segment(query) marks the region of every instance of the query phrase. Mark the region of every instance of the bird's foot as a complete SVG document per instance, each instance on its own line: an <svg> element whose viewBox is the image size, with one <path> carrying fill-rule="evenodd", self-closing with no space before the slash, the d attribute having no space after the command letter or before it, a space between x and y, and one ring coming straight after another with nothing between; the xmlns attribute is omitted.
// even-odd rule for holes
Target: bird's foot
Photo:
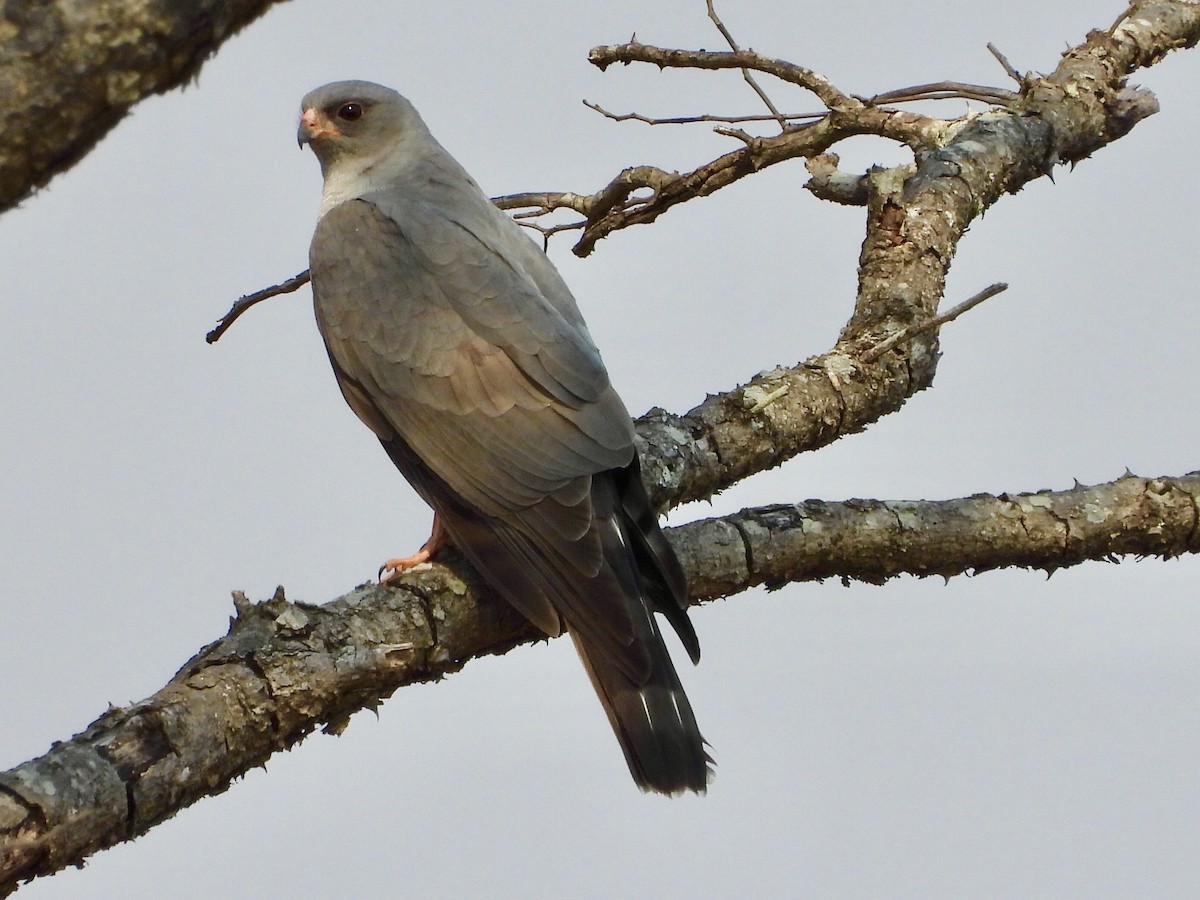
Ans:
<svg viewBox="0 0 1200 900"><path fill-rule="evenodd" d="M450 544L449 536L442 526L440 518L435 514L430 537L416 553L404 558L391 558L385 561L379 570L378 577L381 584L392 584L407 571L419 565L427 562L442 549Z"/></svg>

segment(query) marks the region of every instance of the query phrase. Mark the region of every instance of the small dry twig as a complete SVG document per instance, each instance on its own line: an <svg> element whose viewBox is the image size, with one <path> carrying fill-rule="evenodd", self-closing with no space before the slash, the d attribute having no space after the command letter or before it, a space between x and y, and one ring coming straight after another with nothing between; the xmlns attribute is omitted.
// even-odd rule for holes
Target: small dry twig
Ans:
<svg viewBox="0 0 1200 900"><path fill-rule="evenodd" d="M240 297L219 321L218 325L206 335L206 343L213 344L226 332L241 314L259 302L281 294L292 292L309 282L309 271L305 270L284 282L262 290Z"/></svg>
<svg viewBox="0 0 1200 900"><path fill-rule="evenodd" d="M807 89L832 111L848 111L860 108L863 102L843 93L826 78L810 69L784 60L766 57L752 50L722 51L695 51L662 48L639 43L596 46L588 54L588 61L602 70L615 63L628 64L636 62L652 64L663 68L726 69L730 68L747 69L771 75L783 81Z"/></svg>
<svg viewBox="0 0 1200 900"><path fill-rule="evenodd" d="M779 123L780 127L786 129L787 121L779 112L775 105L746 68L741 70L744 79L764 103L774 118ZM713 0L706 0L708 16L725 39L733 51L741 50L739 46L716 12Z"/></svg>
<svg viewBox="0 0 1200 900"><path fill-rule="evenodd" d="M507 210L531 208L549 212L559 209L570 209L583 215L587 216L596 195L584 195L571 192L526 192L492 198L492 203L501 209ZM528 214L521 214L517 217L527 217Z"/></svg>
<svg viewBox="0 0 1200 900"><path fill-rule="evenodd" d="M864 102L876 106L887 103L911 102L925 100L964 99L1009 106L1020 99L1020 94L1000 88L949 81L938 82L902 88L878 94L868 98L861 98Z"/></svg>
<svg viewBox="0 0 1200 900"><path fill-rule="evenodd" d="M938 328L951 321L988 299L1008 289L1007 283L994 283L946 312L928 320L907 327L891 335L862 354L861 359L865 362L871 362L901 342L922 333Z"/></svg>
<svg viewBox="0 0 1200 900"><path fill-rule="evenodd" d="M777 121L781 118L787 122L793 122L799 120L815 120L825 117L828 112L820 112L789 114L766 114L731 116L708 114L659 118L651 117L635 112L620 114L614 113L591 101L583 100L584 105L593 110L614 121L637 121L652 125L707 123L714 122L731 124L767 121Z"/></svg>
<svg viewBox="0 0 1200 900"><path fill-rule="evenodd" d="M545 214L544 210L531 210L531 211L513 216L514 220L522 227L538 232L541 236L543 252L548 252L550 238L558 233L573 230L583 230L587 224L586 220L581 220L549 226L545 226L536 222L523 220Z"/></svg>
<svg viewBox="0 0 1200 900"><path fill-rule="evenodd" d="M1020 85L1024 86L1024 78L1022 74L1015 69L1004 54L993 44L990 41L986 46L989 51L997 60L1004 69L1006 73Z"/></svg>

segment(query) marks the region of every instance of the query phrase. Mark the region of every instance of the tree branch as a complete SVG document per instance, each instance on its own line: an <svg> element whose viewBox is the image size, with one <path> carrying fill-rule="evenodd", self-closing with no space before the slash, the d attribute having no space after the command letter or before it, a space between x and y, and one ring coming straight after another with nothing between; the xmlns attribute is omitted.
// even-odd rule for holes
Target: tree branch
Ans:
<svg viewBox="0 0 1200 900"><path fill-rule="evenodd" d="M396 589L368 583L322 606L288 602L281 589L268 601L254 605L235 592L236 614L225 637L199 651L161 691L131 707L110 709L80 734L0 776L0 897L14 890L19 882L78 863L97 850L137 836L205 796L225 791L234 779L318 729L339 734L357 710L373 707L403 685L441 679L477 656L498 654L543 636L485 587L455 553L406 574ZM1055 568L1126 555L1168 557L1200 551L1200 472L1177 478L1125 478L1095 487L1017 495L978 496L946 501L817 501L753 509L668 530L688 575L695 603L751 588L835 577L878 583L899 575L950 575L1009 566Z"/></svg>
<svg viewBox="0 0 1200 900"><path fill-rule="evenodd" d="M651 220L675 204L712 192L762 167L797 155L813 159L850 134L871 132L903 142L917 151L914 166L868 172L859 182L868 217L854 309L834 348L799 365L770 371L679 416L655 409L638 424L646 475L657 503L665 507L702 497L871 423L932 382L938 353L936 323L947 268L968 225L991 204L1062 162L1083 159L1156 110L1152 95L1123 86L1126 74L1200 38L1200 6L1173 0L1133 5L1108 33L1094 32L1046 78L1026 78L1010 108L950 122L870 105L841 91L807 69L746 51L712 54L629 45L593 50L593 61L760 70L813 91L831 110L822 120L767 138L744 137L744 146L684 176L649 167L630 168L593 195L544 195L538 203L574 208L588 219L580 249L622 227ZM194 657L161 692L132 707L110 710L77 737L0 776L0 896L13 891L18 882L80 861L93 851L139 834L320 727L339 732L355 710L374 705L401 685L440 678L476 656L500 652L539 637L507 604L491 598L460 559L448 554L445 563L409 573L398 590L367 584L321 607L290 603L282 594L256 606L237 596L229 634ZM1178 478L1122 478L1110 484L1055 493L971 497L952 501L809 503L768 507L686 525L671 532L698 600L756 586L832 577L878 582L902 573L947 575L1005 566L1056 567L1125 554L1166 556L1198 551L1200 472ZM82 116L74 132L92 135L59 159L61 169L109 127L137 97L169 85L150 77L104 97L110 119ZM210 22L206 48L226 33Z"/></svg>
<svg viewBox="0 0 1200 900"><path fill-rule="evenodd" d="M781 128L787 128L787 121L767 94L753 77L747 69L743 68L741 71L744 79L770 112ZM706 0L707 12L710 19L734 52L741 49L724 23L716 12L713 0Z"/></svg>
<svg viewBox="0 0 1200 900"><path fill-rule="evenodd" d="M589 61L603 71L613 63L630 64L636 62L655 64L660 68L733 69L759 71L810 91L831 111L847 111L862 108L863 102L843 93L827 79L808 68L783 60L766 57L751 50L716 51L667 49L644 44L635 41L625 44L594 47L588 54Z"/></svg>
<svg viewBox="0 0 1200 900"><path fill-rule="evenodd" d="M601 239L627 226L651 222L670 208L695 197L706 196L762 168L796 157L812 159L848 137L871 133L904 143L922 155L975 149L975 141L984 138L981 155L999 163L1004 153L1016 149L1020 155L988 174L1002 176L1005 190L1014 191L1063 162L1075 162L1128 132L1137 122L1158 110L1149 92L1125 88L1124 79L1139 68L1154 64L1172 50L1194 46L1200 36L1200 9L1185 0L1157 0L1133 5L1109 32L1092 32L1084 43L1066 53L1054 73L1037 79L1026 75L1019 93L948 82L921 87L941 89L935 95L975 98L1006 105L1006 112L991 111L982 128L975 117L945 120L906 113L848 95L809 69L749 51L717 52L665 49L635 42L593 48L588 59L603 70L614 63L649 63L662 67L709 69L743 68L763 72L811 91L829 108L829 114L815 123L789 126L782 135L762 138L683 175L641 166L656 173L655 194L643 203L585 210L588 223L573 252L586 257ZM971 186L982 205L970 212L973 219L999 195ZM915 100L921 92L913 88L879 95L880 99ZM597 195L621 191L623 173Z"/></svg>
<svg viewBox="0 0 1200 900"><path fill-rule="evenodd" d="M1200 471L1177 477L1144 478L1128 475L1109 483L1057 492L973 496L945 501L898 501L854 500L836 503L815 500L746 510L733 515L693 522L672 530L672 539L691 577L691 587L698 597L728 596L762 584L773 589L794 582L835 578L879 584L903 574L946 577L1005 568L1037 568L1049 573L1087 561L1117 561L1121 556L1169 558L1200 551Z"/></svg>
<svg viewBox="0 0 1200 900"><path fill-rule="evenodd" d="M140 99L181 85L196 76L205 60L226 40L270 8L278 0L196 0L190 3L102 0L82 4L60 0L6 0L0 20L0 146L0 212L8 210L83 157Z"/></svg>
<svg viewBox="0 0 1200 900"><path fill-rule="evenodd" d="M309 271L305 270L279 284L240 297L221 318L216 326L206 334L206 342L213 345L233 324L243 313L261 301L286 293L294 292L310 281Z"/></svg>

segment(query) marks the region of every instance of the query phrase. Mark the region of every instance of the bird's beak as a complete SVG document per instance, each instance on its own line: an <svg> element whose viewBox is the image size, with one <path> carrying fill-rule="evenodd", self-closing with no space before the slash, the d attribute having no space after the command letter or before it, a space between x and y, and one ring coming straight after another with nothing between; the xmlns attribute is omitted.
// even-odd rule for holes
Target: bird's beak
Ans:
<svg viewBox="0 0 1200 900"><path fill-rule="evenodd" d="M310 108L302 112L297 134L298 144L302 150L304 145L329 137L343 134L318 109Z"/></svg>

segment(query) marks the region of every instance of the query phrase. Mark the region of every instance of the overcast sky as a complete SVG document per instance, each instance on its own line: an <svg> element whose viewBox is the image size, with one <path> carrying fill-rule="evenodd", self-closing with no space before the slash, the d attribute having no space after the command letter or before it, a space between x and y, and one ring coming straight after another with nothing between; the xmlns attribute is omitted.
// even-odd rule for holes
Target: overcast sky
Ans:
<svg viewBox="0 0 1200 900"><path fill-rule="evenodd" d="M746 594L694 611L704 662L680 671L719 766L708 797L670 800L639 794L567 640L474 662L442 684L405 689L336 739L319 735L137 840L21 890L21 898L385 897L1200 897L1200 613L1196 559L1095 564L1054 575L1007 573L846 588L835 582ZM701 2L296 2L282 5L224 47L190 88L146 101L77 167L0 221L6 375L0 385L0 769L41 754L115 705L155 692L197 648L225 633L234 588L262 600L282 583L292 599L322 603L372 576L384 557L413 550L428 535L430 516L341 400L319 341L307 290L255 307L213 348L203 335L234 298L303 270L321 187L316 160L294 144L299 97L325 81L361 77L394 86L414 101L439 139L492 194L531 190L593 191L629 164L689 168L732 147L704 125L670 128L608 122L579 102L660 115L759 111L739 75L588 66L588 48L629 38L670 46L721 48ZM947 305L1001 279L1012 288L945 329L936 385L872 428L674 515L672 522L756 504L815 498L931 499L1109 481L1125 472L1178 475L1199 468L1195 231L1198 51L1180 54L1133 79L1156 92L1163 110L1091 160L1001 200L963 241L948 284ZM796 161L608 239L584 262L551 245L630 410L683 410L762 371L828 349L851 309L864 212L815 201ZM1052 70L1061 51L1120 12L1112 0L978 4L781 3L726 0L720 10L741 44L812 67L857 94L946 79L1010 86L984 44L992 40L1019 69ZM882 141L839 147L848 169L905 158ZM817 108L799 89L769 84L778 105L793 113Z"/></svg>

